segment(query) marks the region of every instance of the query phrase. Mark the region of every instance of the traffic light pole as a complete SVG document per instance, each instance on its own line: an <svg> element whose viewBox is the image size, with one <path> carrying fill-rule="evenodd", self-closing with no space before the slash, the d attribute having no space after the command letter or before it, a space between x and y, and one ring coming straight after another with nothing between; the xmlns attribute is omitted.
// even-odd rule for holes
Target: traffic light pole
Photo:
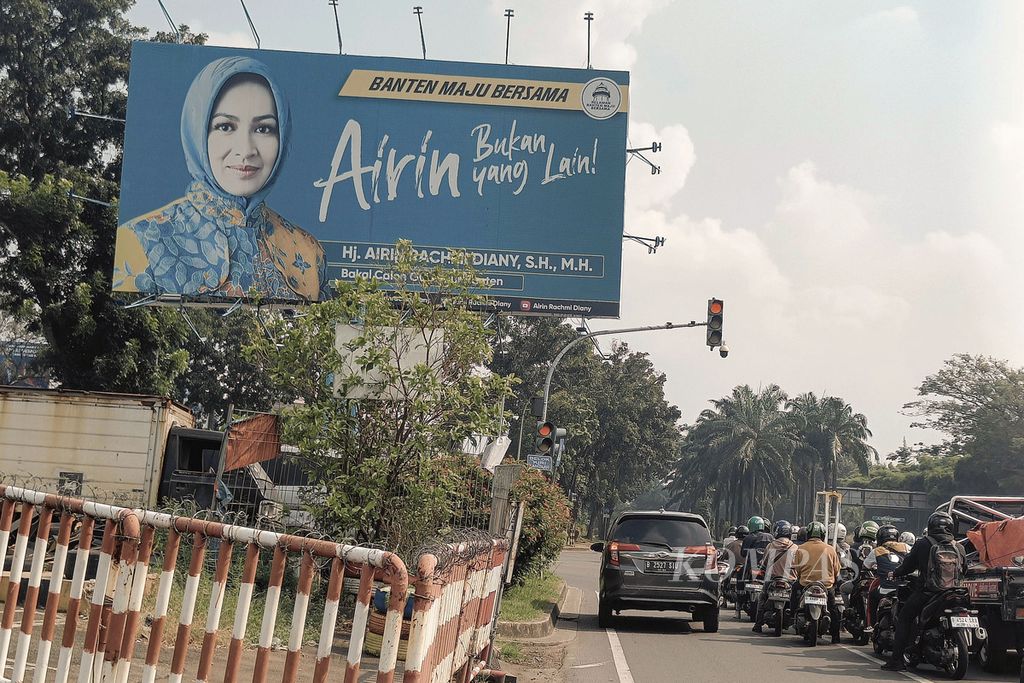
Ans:
<svg viewBox="0 0 1024 683"><path fill-rule="evenodd" d="M544 387L542 415L541 422L546 422L551 383L555 369L566 353L576 344L595 337L608 335L661 330L681 329L707 326L706 322L689 321L691 322L678 324L669 322L662 325L595 331L580 336L566 344L559 352L554 359L550 362Z"/></svg>

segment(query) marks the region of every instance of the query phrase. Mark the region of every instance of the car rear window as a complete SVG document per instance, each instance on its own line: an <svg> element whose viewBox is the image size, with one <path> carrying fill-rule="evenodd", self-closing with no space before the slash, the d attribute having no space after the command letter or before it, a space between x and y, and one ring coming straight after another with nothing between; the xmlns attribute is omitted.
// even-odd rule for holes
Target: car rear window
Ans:
<svg viewBox="0 0 1024 683"><path fill-rule="evenodd" d="M699 545L712 542L709 530L697 522L685 520L660 517L632 517L624 520L614 528L611 540L628 543L640 544L647 543L659 545L668 545L674 548Z"/></svg>

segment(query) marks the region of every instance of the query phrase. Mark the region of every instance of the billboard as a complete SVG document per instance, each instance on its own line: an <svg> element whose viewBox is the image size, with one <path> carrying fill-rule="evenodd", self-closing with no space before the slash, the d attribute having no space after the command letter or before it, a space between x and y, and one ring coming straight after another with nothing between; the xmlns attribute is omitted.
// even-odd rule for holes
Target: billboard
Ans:
<svg viewBox="0 0 1024 683"><path fill-rule="evenodd" d="M450 264L453 249L467 249L498 311L611 318L618 316L629 74L623 72L314 54L139 42L133 44L113 288L117 292L178 295L187 301L231 301L256 295L268 302L307 302L331 296L331 282L365 276L386 280L396 241L408 238L426 263Z"/></svg>

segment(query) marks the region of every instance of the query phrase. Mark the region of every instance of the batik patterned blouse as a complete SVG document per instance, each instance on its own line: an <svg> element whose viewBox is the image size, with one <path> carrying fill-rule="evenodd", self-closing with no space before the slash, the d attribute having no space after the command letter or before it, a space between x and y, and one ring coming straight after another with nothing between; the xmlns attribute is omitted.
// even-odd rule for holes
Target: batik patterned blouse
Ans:
<svg viewBox="0 0 1024 683"><path fill-rule="evenodd" d="M244 213L237 203L214 193L201 181L196 180L189 187L185 196L161 208L133 219L120 227L115 258L114 290L147 293L179 293L186 296L205 295L240 297L256 293L268 300L300 300L315 301L329 296L324 252L318 241L308 233L285 219L261 202Z"/></svg>

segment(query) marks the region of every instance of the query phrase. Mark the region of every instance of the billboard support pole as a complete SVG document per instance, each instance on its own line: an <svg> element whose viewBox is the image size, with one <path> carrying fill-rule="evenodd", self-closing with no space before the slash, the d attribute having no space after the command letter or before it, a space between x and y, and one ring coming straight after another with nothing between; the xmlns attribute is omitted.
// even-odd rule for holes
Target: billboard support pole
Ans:
<svg viewBox="0 0 1024 683"><path fill-rule="evenodd" d="M158 3L172 31L176 37L176 42L179 44L183 42L183 35L169 14L162 0L158 0Z"/></svg>
<svg viewBox="0 0 1024 683"><path fill-rule="evenodd" d="M509 52L509 48L510 30L511 19L514 15L513 9L507 8L504 15L507 19L506 35L505 58L505 64L508 65Z"/></svg>
<svg viewBox="0 0 1024 683"><path fill-rule="evenodd" d="M662 325L615 329L590 332L579 336L566 344L549 364L544 389L541 422L547 422L547 413L550 394L550 387L554 371L563 357L572 347L581 342L599 336L649 331L679 329L706 326L706 322L691 321L687 323L675 323L669 322Z"/></svg>
<svg viewBox="0 0 1024 683"><path fill-rule="evenodd" d="M587 23L587 69L592 69L591 60L591 24L594 18L593 12L587 11L585 13L584 18Z"/></svg>
<svg viewBox="0 0 1024 683"><path fill-rule="evenodd" d="M338 0L328 0L328 3L333 7L339 48L339 54L343 54L343 48L342 37L340 29L340 23L338 13Z"/></svg>
<svg viewBox="0 0 1024 683"><path fill-rule="evenodd" d="M417 16L421 41L421 46L424 61L426 58L425 38L424 35L422 21L422 15L423 11L422 6L415 6L413 9L415 15Z"/></svg>
<svg viewBox="0 0 1024 683"><path fill-rule="evenodd" d="M246 5L244 0L240 0L244 12L251 31L254 37L257 49L260 49L260 38L257 32Z"/></svg>

